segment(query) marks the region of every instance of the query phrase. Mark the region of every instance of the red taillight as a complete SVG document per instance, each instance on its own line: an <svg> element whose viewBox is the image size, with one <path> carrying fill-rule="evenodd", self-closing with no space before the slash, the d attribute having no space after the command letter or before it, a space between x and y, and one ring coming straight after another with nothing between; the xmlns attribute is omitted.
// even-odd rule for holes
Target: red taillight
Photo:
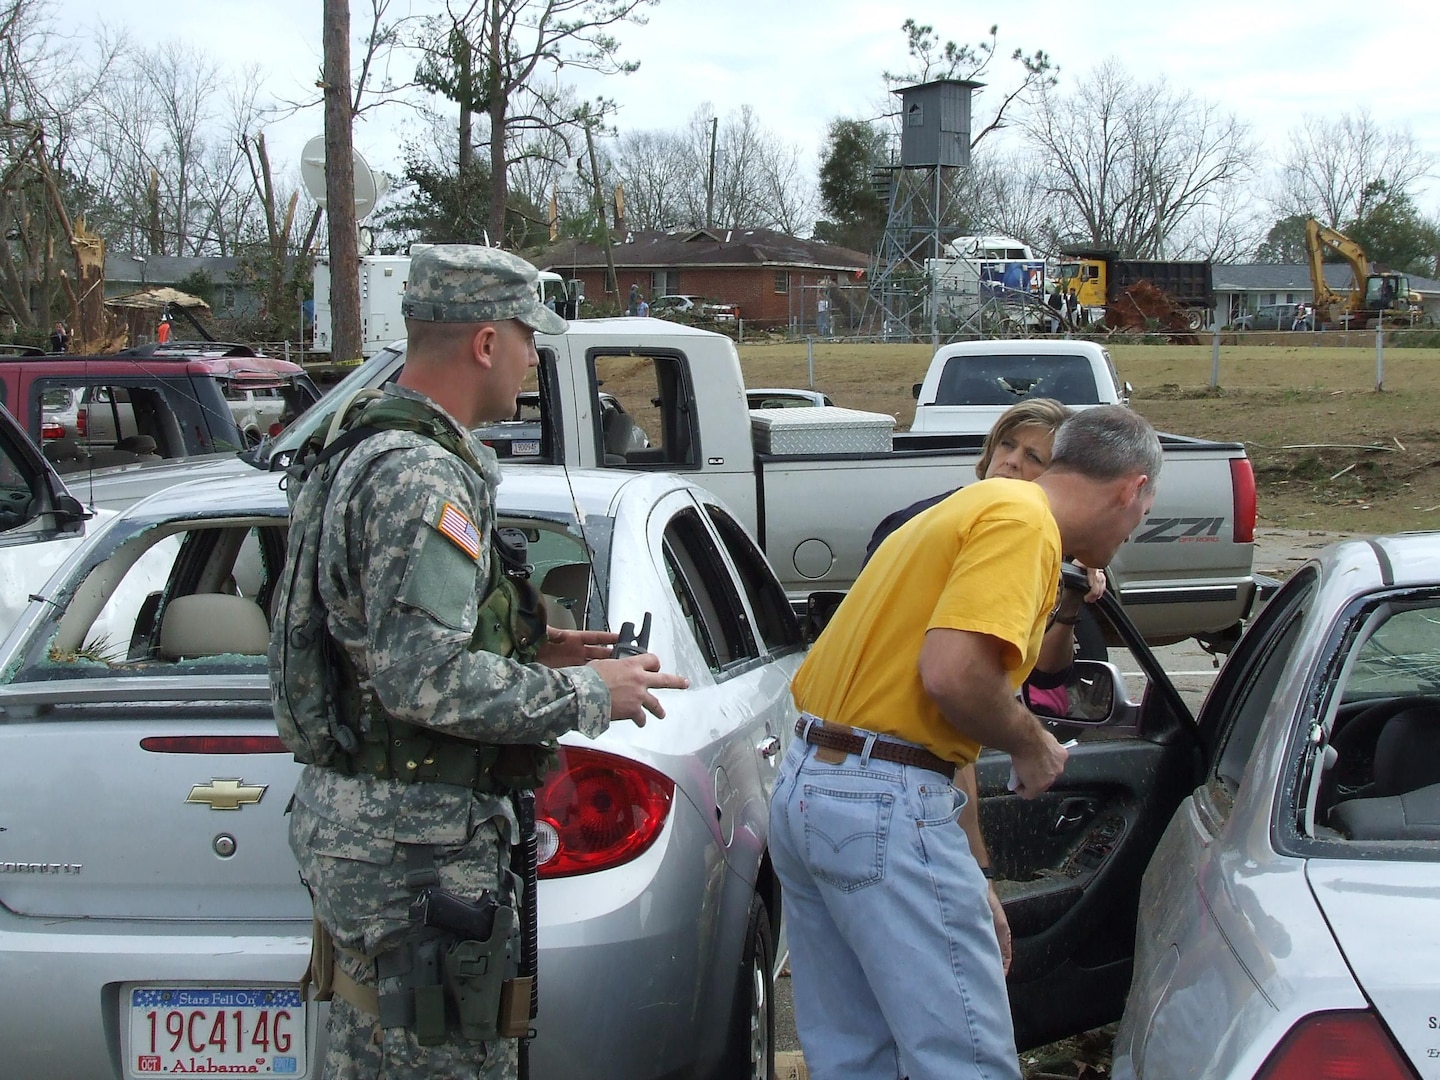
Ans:
<svg viewBox="0 0 1440 1080"><path fill-rule="evenodd" d="M539 878L556 878L612 868L628 862L647 850L658 836L668 816L674 792L674 781L646 765L605 752L561 746L558 763L536 795L536 813L540 847Z"/></svg>
<svg viewBox="0 0 1440 1080"><path fill-rule="evenodd" d="M62 424L53 422L43 422L41 431L42 439L56 439L64 437L65 431Z"/></svg>
<svg viewBox="0 0 1440 1080"><path fill-rule="evenodd" d="M1307 1016L1292 1028L1272 1053L1256 1076L1256 1080L1416 1080L1416 1073L1374 1014L1370 1012L1326 1012Z"/></svg>
<svg viewBox="0 0 1440 1080"><path fill-rule="evenodd" d="M276 421L269 426L268 430L268 434L272 437L278 436L284 429L284 424L278 421Z"/></svg>
<svg viewBox="0 0 1440 1080"><path fill-rule="evenodd" d="M155 753L220 755L225 754L253 754L290 753L289 749L278 736L256 735L252 736L157 736L141 738L140 744L142 749Z"/></svg>
<svg viewBox="0 0 1440 1080"><path fill-rule="evenodd" d="M1247 458L1231 459L1230 465L1233 499L1233 538L1236 543L1253 543L1257 512L1257 498L1256 485L1252 463Z"/></svg>
<svg viewBox="0 0 1440 1080"><path fill-rule="evenodd" d="M82 407L77 410L76 419L76 425L77 433L80 437L84 437L87 433L87 426L88 422L87 409Z"/></svg>

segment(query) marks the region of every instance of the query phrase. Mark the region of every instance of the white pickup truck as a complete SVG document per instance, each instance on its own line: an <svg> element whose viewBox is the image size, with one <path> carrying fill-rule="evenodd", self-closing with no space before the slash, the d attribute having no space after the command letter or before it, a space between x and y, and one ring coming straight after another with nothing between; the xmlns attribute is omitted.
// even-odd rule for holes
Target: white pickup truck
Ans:
<svg viewBox="0 0 1440 1080"><path fill-rule="evenodd" d="M735 344L722 334L656 320L575 320L566 334L538 337L541 424L496 447L509 466L523 462L682 473L715 491L745 517L796 603L818 590L845 590L854 582L875 524L893 510L973 481L982 434L893 433L892 417L833 408L750 410ZM1112 567L1131 618L1152 643L1197 636L1227 648L1250 609L1257 587L1252 573L1255 490L1253 474L1242 445L1162 435L1166 461L1154 510L1122 549ZM349 392L390 381L404 365L403 343L396 343L363 363L268 448L272 468L279 467ZM602 407L601 392L624 404L621 410Z"/></svg>
<svg viewBox="0 0 1440 1080"><path fill-rule="evenodd" d="M945 345L935 353L924 380L912 388L917 404L910 431L984 436L1006 409L1025 397L1053 398L1076 409L1105 404L1128 404L1129 386L1121 382L1107 350L1093 341L1062 339L970 340Z"/></svg>

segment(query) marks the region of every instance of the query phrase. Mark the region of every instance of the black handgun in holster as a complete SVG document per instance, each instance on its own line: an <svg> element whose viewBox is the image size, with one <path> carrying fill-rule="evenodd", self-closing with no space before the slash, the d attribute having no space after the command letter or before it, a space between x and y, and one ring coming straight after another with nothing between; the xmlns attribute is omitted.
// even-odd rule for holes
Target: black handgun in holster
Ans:
<svg viewBox="0 0 1440 1080"><path fill-rule="evenodd" d="M409 954L381 967L380 975L399 974L404 988L413 994L413 1017L408 1017L421 1045L435 1045L445 1040L447 1028L453 1026L466 1040L479 1041L518 1037L506 1001L517 996L522 1000L524 1017L518 1035L528 1031L529 986L513 987L519 967L520 943L519 922L515 908L498 903L488 890L474 903L434 887L423 889L409 907L409 948L394 949L393 954ZM382 1026L387 995L382 995Z"/></svg>

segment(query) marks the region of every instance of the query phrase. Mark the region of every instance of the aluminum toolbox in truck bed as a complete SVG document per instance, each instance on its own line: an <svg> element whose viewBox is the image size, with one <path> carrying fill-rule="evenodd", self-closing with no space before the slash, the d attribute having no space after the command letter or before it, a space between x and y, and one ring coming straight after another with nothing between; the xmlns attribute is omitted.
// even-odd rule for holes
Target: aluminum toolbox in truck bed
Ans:
<svg viewBox="0 0 1440 1080"><path fill-rule="evenodd" d="M893 445L894 418L888 414L868 412L831 406L808 408L755 409L750 411L753 444L758 453L793 456L799 455L891 452Z"/></svg>

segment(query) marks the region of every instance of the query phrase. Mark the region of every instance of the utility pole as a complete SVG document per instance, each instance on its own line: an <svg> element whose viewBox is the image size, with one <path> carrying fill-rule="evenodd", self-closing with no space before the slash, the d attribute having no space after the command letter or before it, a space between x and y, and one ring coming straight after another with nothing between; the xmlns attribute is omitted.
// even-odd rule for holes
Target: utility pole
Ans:
<svg viewBox="0 0 1440 1080"><path fill-rule="evenodd" d="M349 38L350 24L348 0L324 0L322 27L326 203L330 265L332 326L331 358L338 362L353 360L361 356L358 244L355 204Z"/></svg>
<svg viewBox="0 0 1440 1080"><path fill-rule="evenodd" d="M618 295L618 282L611 243L611 237L607 220L592 131L593 119L587 116L585 120L585 130L588 154L592 170L594 207L601 231L607 269L606 293Z"/></svg>
<svg viewBox="0 0 1440 1080"><path fill-rule="evenodd" d="M705 226L708 230L714 226L714 194L718 125L718 117L712 117L709 157L709 165L707 179L706 221Z"/></svg>

